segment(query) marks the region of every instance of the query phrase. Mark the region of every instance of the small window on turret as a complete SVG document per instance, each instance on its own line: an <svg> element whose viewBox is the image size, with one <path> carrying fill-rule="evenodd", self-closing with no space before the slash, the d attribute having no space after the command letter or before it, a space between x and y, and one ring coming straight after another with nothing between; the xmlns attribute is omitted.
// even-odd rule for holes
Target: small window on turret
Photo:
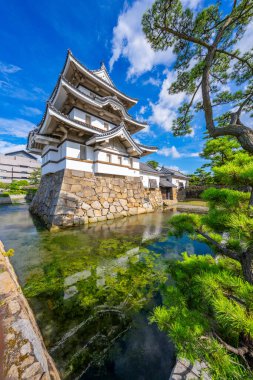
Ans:
<svg viewBox="0 0 253 380"><path fill-rule="evenodd" d="M110 164L111 160L111 154L108 154L107 152L106 157L106 162L109 162Z"/></svg>
<svg viewBox="0 0 253 380"><path fill-rule="evenodd" d="M81 160L85 160L87 159L87 155L86 146L82 145L80 145L80 158Z"/></svg>
<svg viewBox="0 0 253 380"><path fill-rule="evenodd" d="M91 116L87 114L86 115L86 124L91 125Z"/></svg>
<svg viewBox="0 0 253 380"><path fill-rule="evenodd" d="M122 165L122 157L120 156L118 156L118 164L121 165Z"/></svg>
<svg viewBox="0 0 253 380"><path fill-rule="evenodd" d="M132 167L133 169L133 158L130 158L129 161L131 169Z"/></svg>
<svg viewBox="0 0 253 380"><path fill-rule="evenodd" d="M109 124L106 122L104 122L104 128L107 132L109 129Z"/></svg>

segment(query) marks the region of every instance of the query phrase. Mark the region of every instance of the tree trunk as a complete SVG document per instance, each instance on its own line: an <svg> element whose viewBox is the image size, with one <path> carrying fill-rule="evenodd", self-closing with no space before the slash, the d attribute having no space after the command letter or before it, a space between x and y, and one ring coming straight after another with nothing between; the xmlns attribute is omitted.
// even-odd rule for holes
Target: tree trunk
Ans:
<svg viewBox="0 0 253 380"><path fill-rule="evenodd" d="M253 245L251 245L247 251L242 254L240 262L242 262L241 263L244 279L247 281L251 284L253 284Z"/></svg>
<svg viewBox="0 0 253 380"><path fill-rule="evenodd" d="M249 202L249 206L252 206L253 208L253 185L251 188L251 193Z"/></svg>

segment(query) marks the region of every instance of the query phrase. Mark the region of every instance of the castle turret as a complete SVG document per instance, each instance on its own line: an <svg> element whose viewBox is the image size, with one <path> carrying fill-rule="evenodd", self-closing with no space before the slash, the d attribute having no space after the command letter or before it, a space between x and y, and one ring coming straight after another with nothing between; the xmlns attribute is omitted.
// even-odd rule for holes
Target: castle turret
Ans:
<svg viewBox="0 0 253 380"><path fill-rule="evenodd" d="M99 176L105 175L112 180L113 176L130 181L134 178L141 183L139 161L141 157L157 151L157 147L150 147L139 144L133 139L133 134L146 128L147 124L136 120L128 113L128 109L136 104L137 100L125 94L116 88L103 63L98 70L89 70L82 64L68 51L63 69L55 87L47 103L43 117L37 128L29 132L27 148L30 152L42 155L42 180L40 188L31 207L32 211L40 215L48 225L62 225L80 223L106 218L108 213L99 211L103 209L100 202L101 209L89 217L87 212L79 211L80 217L77 217L76 209L66 211L68 207L63 210L61 215L58 211L60 191L65 191L89 202L88 196L82 198L83 188L75 192L74 189L80 187L79 182L75 188L74 180L66 180L74 173L79 173L77 178L93 178L95 182ZM49 189L56 180L57 184L49 193ZM118 198L103 196L103 200L107 202L107 198L114 199ZM132 201L133 208L138 207L136 202ZM119 209L126 211L121 205ZM50 204L54 198L54 205ZM87 183L82 187L88 187Z"/></svg>

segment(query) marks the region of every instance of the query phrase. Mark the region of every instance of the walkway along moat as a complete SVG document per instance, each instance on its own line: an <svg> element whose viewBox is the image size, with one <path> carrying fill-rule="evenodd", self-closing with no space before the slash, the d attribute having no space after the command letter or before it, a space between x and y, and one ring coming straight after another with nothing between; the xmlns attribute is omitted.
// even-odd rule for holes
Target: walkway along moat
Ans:
<svg viewBox="0 0 253 380"><path fill-rule="evenodd" d="M27 205L0 207L0 237L4 242L6 249L15 248L15 254L11 260L25 294L33 310L47 347L57 366L63 379L150 379L167 380L175 362L175 354L174 349L168 338L153 325L149 325L147 318L154 305L160 303L159 286L168 279L165 270L165 260L174 257L184 251L200 254L211 253L211 249L204 243L192 242L186 235L181 239L169 237L167 221L173 213L169 211L141 215L51 233L29 214Z"/></svg>

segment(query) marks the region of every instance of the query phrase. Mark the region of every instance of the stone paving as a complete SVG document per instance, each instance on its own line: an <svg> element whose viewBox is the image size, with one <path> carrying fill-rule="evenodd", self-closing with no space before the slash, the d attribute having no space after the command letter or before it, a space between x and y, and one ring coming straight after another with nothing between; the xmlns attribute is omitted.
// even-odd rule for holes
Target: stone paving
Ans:
<svg viewBox="0 0 253 380"><path fill-rule="evenodd" d="M60 377L52 359L49 355L44 345L43 340L30 307L22 292L11 264L7 256L6 258L3 243L0 240L0 329L3 334L3 342L0 341L0 347L4 353L0 352L2 367L0 370L0 379L11 380L60 380Z"/></svg>

